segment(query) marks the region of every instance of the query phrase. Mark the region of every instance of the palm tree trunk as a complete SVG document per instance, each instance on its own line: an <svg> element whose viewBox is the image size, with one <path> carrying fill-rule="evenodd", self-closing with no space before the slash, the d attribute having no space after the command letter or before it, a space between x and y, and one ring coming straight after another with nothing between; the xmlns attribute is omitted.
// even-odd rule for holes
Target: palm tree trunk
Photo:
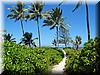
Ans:
<svg viewBox="0 0 100 75"><path fill-rule="evenodd" d="M29 42L29 47L31 47L30 43Z"/></svg>
<svg viewBox="0 0 100 75"><path fill-rule="evenodd" d="M37 21L38 33L39 43L39 47L41 47L40 35L40 33L39 22L38 18L37 17Z"/></svg>
<svg viewBox="0 0 100 75"><path fill-rule="evenodd" d="M86 16L87 26L88 36L88 40L90 40L90 32L89 23L89 19L88 8L88 1L86 0Z"/></svg>
<svg viewBox="0 0 100 75"><path fill-rule="evenodd" d="M66 39L64 39L64 40L65 48L67 44L66 43Z"/></svg>
<svg viewBox="0 0 100 75"><path fill-rule="evenodd" d="M77 44L76 46L76 50L78 50L79 46Z"/></svg>
<svg viewBox="0 0 100 75"><path fill-rule="evenodd" d="M58 39L58 26L56 26L56 30L57 38L57 48L59 46Z"/></svg>
<svg viewBox="0 0 100 75"><path fill-rule="evenodd" d="M22 20L19 21L21 21L21 25L23 36L24 34L24 29Z"/></svg>
<svg viewBox="0 0 100 75"><path fill-rule="evenodd" d="M65 47L67 47L67 39L65 38ZM64 36L66 37L68 36Z"/></svg>
<svg viewBox="0 0 100 75"><path fill-rule="evenodd" d="M65 47L67 47L67 44L65 42Z"/></svg>

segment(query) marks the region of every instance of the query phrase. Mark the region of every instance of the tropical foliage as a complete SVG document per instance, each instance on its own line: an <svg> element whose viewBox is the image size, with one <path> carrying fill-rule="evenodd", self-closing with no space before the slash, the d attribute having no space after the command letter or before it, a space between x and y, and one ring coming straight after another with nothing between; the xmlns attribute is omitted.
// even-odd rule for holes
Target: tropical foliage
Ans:
<svg viewBox="0 0 100 75"><path fill-rule="evenodd" d="M71 38L70 43L74 44L73 45L74 49L78 50L79 46L82 42L82 38L80 36L76 36L75 39L76 40L72 40Z"/></svg>
<svg viewBox="0 0 100 75"><path fill-rule="evenodd" d="M25 5L23 2L19 2L19 0L16 5L17 6L15 6L11 8L9 8L9 11L12 13L7 16L7 17L11 19L15 19L15 21L20 21L22 30L23 35L24 33L23 22L25 19L25 14L26 10Z"/></svg>
<svg viewBox="0 0 100 75"><path fill-rule="evenodd" d="M96 69L96 53L95 42L92 38L91 40L87 42L84 44L84 48L81 50L76 50L78 51L71 49L67 51L66 51L68 55L67 59L66 60L65 71L69 72L70 73L76 73L74 72L79 73L87 73L85 74L91 73L95 73Z"/></svg>
<svg viewBox="0 0 100 75"><path fill-rule="evenodd" d="M79 46L82 42L81 40L82 40L80 36L76 36L75 39L76 50L78 50Z"/></svg>
<svg viewBox="0 0 100 75"><path fill-rule="evenodd" d="M14 40L16 39L11 37L14 35L7 33L9 34L6 33L2 36L4 36L4 40L8 40L10 42L17 42Z"/></svg>
<svg viewBox="0 0 100 75"><path fill-rule="evenodd" d="M55 49L47 47L38 48L34 48L34 49L29 47L20 45L21 44L16 44L12 42L6 41L5 39L4 44L4 51L5 49L4 58L4 68L5 72L3 73L6 73L8 75L13 75L26 74L31 75L39 73L41 74L46 72L50 69L51 65L57 64L62 60L63 56L63 52L60 50L55 48Z"/></svg>
<svg viewBox="0 0 100 75"><path fill-rule="evenodd" d="M25 32L25 34L24 34L22 39L21 40L20 45L22 43L30 47L34 46L35 48L36 46L36 45L34 41L38 39L39 38L36 38L32 39L32 33Z"/></svg>
<svg viewBox="0 0 100 75"><path fill-rule="evenodd" d="M44 3L39 1L34 2L28 5L31 5L29 6L25 5L23 2L19 1L17 3L15 7L9 8L10 13L11 12L7 17L11 19L15 19L15 21L20 21L22 30L23 36L21 39L21 42L18 44L16 44L15 40L16 39L11 37L14 35L10 34L5 34L4 37L4 56L3 54L4 60L4 74L7 75L39 75L43 74L43 75L51 70L52 66L58 64L62 59L64 55L62 51L58 48L59 44L65 44L65 48L64 49L66 53L67 57L66 59L65 72L70 74L75 73L79 74L82 73L87 73L85 74L91 73L95 73L99 68L98 69L100 62L100 49L99 47L100 43L98 43L100 40L100 38L92 39L90 39L89 15L88 11L88 4L87 0L85 1L86 11L86 19L88 35L88 42L85 43L83 48L79 48L79 46L82 42L82 40L81 36L76 36L74 40L73 41L69 35L69 30L68 25L70 28L69 24L66 24L65 19L63 16L63 11L60 6L62 5L63 1L56 7L44 12L43 10L44 6ZM50 30L56 28L56 39L54 38L52 43L55 47L56 48L46 47L41 47L41 32L40 27L41 25L39 24L41 19L43 19L43 26L47 26L50 27ZM37 24L37 26L38 38L33 38L32 37L32 33L26 32L24 32L23 21L27 21L26 22L29 20L35 20ZM82 1L80 0L75 7L72 12L73 12L82 5ZM35 42L34 41L38 39L39 49L37 46ZM72 43L74 47L68 47L69 42L70 43ZM33 47L34 45L34 49ZM97 60L96 58L97 56Z"/></svg>
<svg viewBox="0 0 100 75"><path fill-rule="evenodd" d="M50 26L50 30L54 29L55 28L56 28L57 40L56 38L57 42L57 47L58 45L58 33L59 29L58 31L59 27L60 23L61 23L62 15L62 9L61 9L58 7L57 7L53 9L48 13L51 15L47 16L47 17L44 21L44 25L42 26Z"/></svg>
<svg viewBox="0 0 100 75"><path fill-rule="evenodd" d="M37 22L38 32L39 43L39 47L41 47L41 42L40 37L41 39L40 34L40 32L39 19L42 19L43 17L43 12L42 14L44 4L41 2L37 1L33 3L32 2L30 8L28 8L28 15L26 17L27 19L34 20Z"/></svg>

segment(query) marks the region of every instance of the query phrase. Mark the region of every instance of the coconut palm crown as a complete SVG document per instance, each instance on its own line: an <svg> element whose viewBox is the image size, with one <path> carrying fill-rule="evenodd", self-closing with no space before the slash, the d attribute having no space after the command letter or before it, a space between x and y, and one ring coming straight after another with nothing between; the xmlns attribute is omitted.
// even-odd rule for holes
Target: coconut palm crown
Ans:
<svg viewBox="0 0 100 75"><path fill-rule="evenodd" d="M25 14L26 10L25 5L23 2L18 1L16 5L16 6L13 7L8 9L8 10L12 13L7 16L7 17L11 19L15 19L15 21L20 21L23 35L24 35L23 20L24 22L25 18Z"/></svg>
<svg viewBox="0 0 100 75"><path fill-rule="evenodd" d="M54 29L55 27L56 29L57 33L56 31L57 37L57 47L58 45L58 29L60 28L58 28L61 22L60 19L61 21L62 15L62 10L58 7L55 8L50 11L48 16L47 17L44 21L44 25L42 26L50 26L50 30Z"/></svg>
<svg viewBox="0 0 100 75"><path fill-rule="evenodd" d="M80 47L79 46L82 42L81 43L82 38L80 36L76 36L75 38L76 50Z"/></svg>
<svg viewBox="0 0 100 75"><path fill-rule="evenodd" d="M13 39L12 37L13 35L8 33L7 35L7 33L2 36L4 36L4 40L6 40L10 42L16 42L14 37Z"/></svg>
<svg viewBox="0 0 100 75"><path fill-rule="evenodd" d="M30 47L35 46L36 48L35 44L34 40L35 40L39 39L37 38L32 39L32 33L26 32L24 33L26 34L24 34L22 39L21 40L20 45L22 43Z"/></svg>

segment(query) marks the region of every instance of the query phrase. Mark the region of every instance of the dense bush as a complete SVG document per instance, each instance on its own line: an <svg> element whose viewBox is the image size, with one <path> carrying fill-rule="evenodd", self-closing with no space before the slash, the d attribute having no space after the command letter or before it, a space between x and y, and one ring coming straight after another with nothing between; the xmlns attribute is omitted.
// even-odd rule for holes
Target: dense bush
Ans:
<svg viewBox="0 0 100 75"><path fill-rule="evenodd" d="M96 37L95 39L96 45L96 50L97 54L96 59L96 73L100 73L100 37Z"/></svg>
<svg viewBox="0 0 100 75"><path fill-rule="evenodd" d="M64 50L66 53L66 55L70 55L74 53L75 52L74 48L64 48Z"/></svg>
<svg viewBox="0 0 100 75"><path fill-rule="evenodd" d="M35 75L33 74L41 73L41 74L46 72L48 71L50 66L58 63L62 60L63 56L63 52L60 50L47 47L37 48L30 48L26 46L23 46L19 44L16 44L12 42L5 41L4 44L4 52L5 50L4 55L4 69L6 74L6 71L8 75L17 75L22 74L20 75L25 74L31 75L29 74Z"/></svg>
<svg viewBox="0 0 100 75"><path fill-rule="evenodd" d="M84 48L81 50L66 50L66 51L68 54L68 56L66 60L65 71L69 72L70 73L77 73L75 72L80 73L86 73L86 74L90 73L94 73L96 69L96 61L95 63L96 59L96 55L95 42L92 38L91 40L87 42L84 44Z"/></svg>

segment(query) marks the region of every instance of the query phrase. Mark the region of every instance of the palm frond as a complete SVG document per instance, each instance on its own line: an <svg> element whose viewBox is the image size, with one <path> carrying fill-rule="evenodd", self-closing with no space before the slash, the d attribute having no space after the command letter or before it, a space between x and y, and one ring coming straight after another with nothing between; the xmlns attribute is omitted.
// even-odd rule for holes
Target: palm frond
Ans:
<svg viewBox="0 0 100 75"><path fill-rule="evenodd" d="M31 20L35 19L35 13L30 13L29 16L30 21Z"/></svg>
<svg viewBox="0 0 100 75"><path fill-rule="evenodd" d="M62 2L57 5L60 6L64 3L64 0Z"/></svg>
<svg viewBox="0 0 100 75"><path fill-rule="evenodd" d="M50 30L54 29L55 25L54 25L50 27Z"/></svg>
<svg viewBox="0 0 100 75"><path fill-rule="evenodd" d="M76 10L82 5L82 1L81 0L77 2L79 3L76 4L76 7L71 11L74 12Z"/></svg>
<svg viewBox="0 0 100 75"><path fill-rule="evenodd" d="M34 38L31 40L35 41L33 40L38 40L38 38Z"/></svg>
<svg viewBox="0 0 100 75"><path fill-rule="evenodd" d="M14 38L11 39L12 41L16 39Z"/></svg>
<svg viewBox="0 0 100 75"><path fill-rule="evenodd" d="M51 26L47 24L45 24L41 26L44 26L42 27L47 26Z"/></svg>

